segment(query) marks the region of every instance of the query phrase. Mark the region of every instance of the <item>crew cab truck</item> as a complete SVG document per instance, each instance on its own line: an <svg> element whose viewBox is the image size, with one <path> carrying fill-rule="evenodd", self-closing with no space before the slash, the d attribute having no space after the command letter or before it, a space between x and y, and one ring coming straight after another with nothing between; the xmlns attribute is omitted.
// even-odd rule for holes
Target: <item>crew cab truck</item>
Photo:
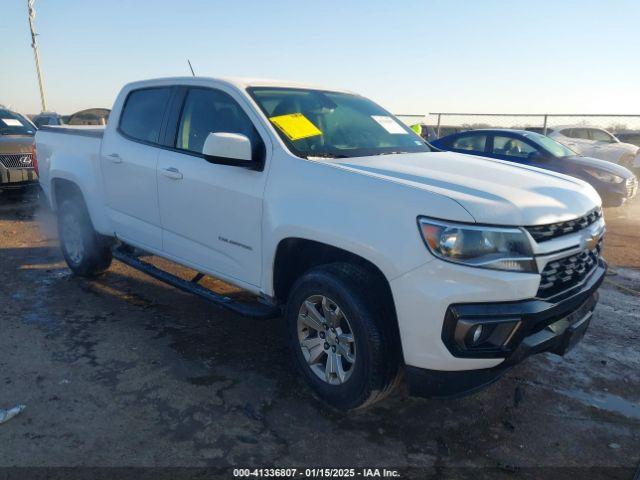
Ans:
<svg viewBox="0 0 640 480"><path fill-rule="evenodd" d="M117 98L105 128L44 127L35 138L41 185L58 219L61 248L70 269L78 275L93 276L105 271L114 258L246 316L284 318L292 359L316 395L340 410L362 408L384 397L404 378L415 395L452 396L472 391L497 379L507 368L542 350L564 355L583 335L590 321L606 266L600 254L605 227L598 195L586 182L560 174L497 160L437 151L383 108L363 97L349 92L282 82L188 77L151 80L127 84ZM234 300L206 290L197 282L204 275L214 276L254 294L256 302ZM156 255L201 272L189 283L145 262L145 255Z"/></svg>

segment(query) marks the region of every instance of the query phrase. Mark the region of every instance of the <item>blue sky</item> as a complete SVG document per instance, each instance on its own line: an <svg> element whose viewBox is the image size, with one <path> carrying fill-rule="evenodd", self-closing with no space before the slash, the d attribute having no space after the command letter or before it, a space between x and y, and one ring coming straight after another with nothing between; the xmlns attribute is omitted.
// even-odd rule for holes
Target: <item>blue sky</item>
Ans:
<svg viewBox="0 0 640 480"><path fill-rule="evenodd" d="M634 0L342 0L307 1L285 0L253 1L181 0L36 0L36 20L49 107L62 113L98 106L110 107L118 90L126 82L146 78L189 74L186 57L191 59L198 75L243 76L287 79L352 89L370 97L396 113L422 113L438 111L564 113L640 113L640 1ZM1 55L0 102L26 113L39 112L39 99L26 12L26 0L1 0L0 5Z"/></svg>

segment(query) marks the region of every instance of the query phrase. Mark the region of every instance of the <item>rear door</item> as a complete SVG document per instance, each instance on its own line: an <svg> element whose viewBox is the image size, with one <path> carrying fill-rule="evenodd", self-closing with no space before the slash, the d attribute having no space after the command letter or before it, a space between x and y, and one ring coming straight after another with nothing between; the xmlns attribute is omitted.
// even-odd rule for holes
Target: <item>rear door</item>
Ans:
<svg viewBox="0 0 640 480"><path fill-rule="evenodd" d="M204 142L210 132L227 132L244 134L252 141L254 159L265 161L266 151L264 138L268 138L264 131L261 135L249 116L253 113L242 108L229 92L206 87L188 87L180 95L180 102L174 102L165 140L167 148L160 153L158 165L158 185L160 212L163 232L163 251L171 258L204 272L244 285L259 285L261 270L261 238L262 204L266 178L265 172L241 167L209 163L202 154Z"/></svg>
<svg viewBox="0 0 640 480"><path fill-rule="evenodd" d="M492 136L489 149L489 155L494 158L541 168L550 169L551 159L545 159L544 152L537 146L523 138L516 135L506 135L496 134Z"/></svg>
<svg viewBox="0 0 640 480"><path fill-rule="evenodd" d="M159 251L162 246L161 228L158 201L156 172L159 152L158 144L161 134L164 116L172 93L172 87L155 87L133 90L128 94L118 121L118 128L107 128L103 139L100 160L108 211L117 236L135 245Z"/></svg>

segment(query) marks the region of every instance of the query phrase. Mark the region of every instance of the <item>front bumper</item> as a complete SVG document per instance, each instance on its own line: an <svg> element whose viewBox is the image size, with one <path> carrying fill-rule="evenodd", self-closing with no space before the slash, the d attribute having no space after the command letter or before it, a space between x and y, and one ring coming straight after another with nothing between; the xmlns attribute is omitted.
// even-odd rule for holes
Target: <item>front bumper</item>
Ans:
<svg viewBox="0 0 640 480"><path fill-rule="evenodd" d="M442 340L453 356L472 358L500 358L505 360L491 368L460 371L440 371L407 366L406 377L411 393L418 396L449 397L470 393L496 380L511 367L533 354L547 352L563 355L573 347L582 337L586 331L598 298L597 290L603 281L606 271L606 264L602 260L581 286L566 295L554 298L554 302L538 299L510 302L464 304L451 305L448 311L448 320L443 329ZM472 352L461 349L454 337L452 330L454 323L462 320L476 324L486 322L517 321L518 325L508 342L500 350L492 349Z"/></svg>
<svg viewBox="0 0 640 480"><path fill-rule="evenodd" d="M33 168L7 168L0 163L0 189L5 189L22 188L28 186L33 185L38 183L38 176Z"/></svg>
<svg viewBox="0 0 640 480"><path fill-rule="evenodd" d="M627 201L631 200L637 196L638 188L638 182L637 177L634 176L623 183L613 186L610 185L604 186L598 190L598 192L602 199L602 206L606 208L614 207L618 207L622 205Z"/></svg>

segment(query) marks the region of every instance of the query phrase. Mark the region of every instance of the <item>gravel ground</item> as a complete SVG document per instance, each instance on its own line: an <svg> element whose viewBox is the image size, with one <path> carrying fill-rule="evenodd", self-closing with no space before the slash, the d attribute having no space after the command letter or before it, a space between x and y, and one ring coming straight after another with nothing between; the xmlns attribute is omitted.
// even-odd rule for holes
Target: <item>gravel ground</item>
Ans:
<svg viewBox="0 0 640 480"><path fill-rule="evenodd" d="M486 390L469 397L448 401L409 398L401 392L366 412L345 415L324 407L298 380L283 343L279 320L258 321L241 318L158 282L117 262L101 278L89 281L71 276L58 251L53 218L32 198L9 198L0 194L0 386L0 408L24 402L26 411L0 426L0 467L207 467L231 475L233 466L332 466L413 468L404 474L421 479L425 473L450 478L632 478L640 458L640 249L640 203L607 212L608 232L606 255L615 267L601 289L601 300L583 343L564 358L544 354L528 359Z"/></svg>

